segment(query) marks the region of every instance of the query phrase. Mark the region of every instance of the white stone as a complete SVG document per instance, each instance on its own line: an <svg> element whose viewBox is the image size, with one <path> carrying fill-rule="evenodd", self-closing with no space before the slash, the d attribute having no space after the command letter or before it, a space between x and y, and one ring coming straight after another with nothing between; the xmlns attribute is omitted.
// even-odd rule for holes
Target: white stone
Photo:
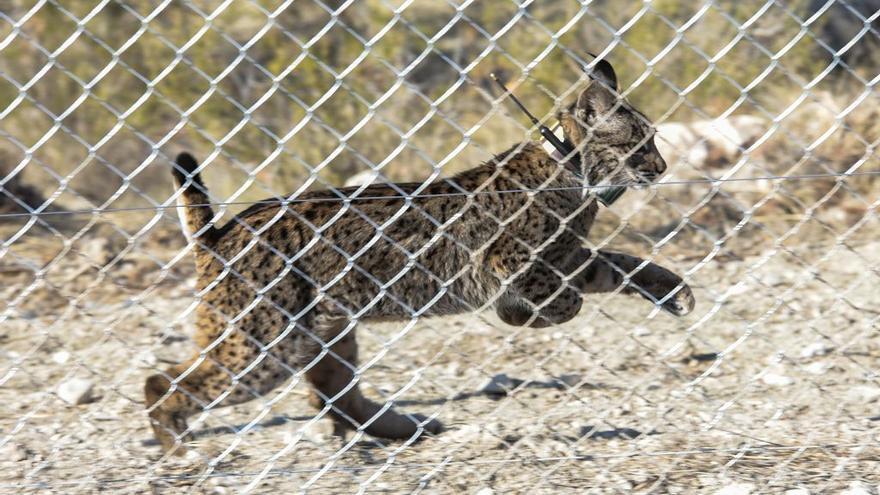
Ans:
<svg viewBox="0 0 880 495"><path fill-rule="evenodd" d="M755 485L751 483L732 483L722 488L716 492L716 495L749 495L755 489Z"/></svg>
<svg viewBox="0 0 880 495"><path fill-rule="evenodd" d="M767 121L759 117L744 115L723 119L696 121L689 123L665 123L658 126L656 145L659 151L671 165L681 162L685 162L696 168L719 166L736 159L744 148L764 133L767 127Z"/></svg>
<svg viewBox="0 0 880 495"><path fill-rule="evenodd" d="M378 173L371 169L359 172L347 179L344 183L344 187L351 187L378 182L380 183L385 181L378 178Z"/></svg>
<svg viewBox="0 0 880 495"><path fill-rule="evenodd" d="M451 376L458 376L459 374L460 367L460 363L456 361L451 361L446 367L446 374L450 375Z"/></svg>
<svg viewBox="0 0 880 495"><path fill-rule="evenodd" d="M811 374L817 375L821 375L826 373L830 368L830 364L824 361L817 361L804 366L804 370Z"/></svg>
<svg viewBox="0 0 880 495"><path fill-rule="evenodd" d="M90 262L100 265L109 260L110 254L110 245L106 238L93 238L83 242L80 246L80 252L88 258Z"/></svg>
<svg viewBox="0 0 880 495"><path fill-rule="evenodd" d="M658 126L657 138L655 142L659 152L672 164L680 162L684 162L695 167L701 167L708 157L708 148L705 142L701 141L685 123L666 123Z"/></svg>
<svg viewBox="0 0 880 495"><path fill-rule="evenodd" d="M871 495L871 491L869 487L859 481L855 481L851 482L848 489L841 492L840 491L840 495Z"/></svg>
<svg viewBox="0 0 880 495"><path fill-rule="evenodd" d="M332 436L333 432L333 425L332 420L328 420L324 421L319 421L305 429L304 434L304 439L314 444L319 445L325 444Z"/></svg>
<svg viewBox="0 0 880 495"><path fill-rule="evenodd" d="M765 374L760 378L765 384L773 386L789 386L793 384L794 380L787 376L775 373L770 372Z"/></svg>
<svg viewBox="0 0 880 495"><path fill-rule="evenodd" d="M832 349L823 342L816 342L803 348L800 354L802 358L808 358L825 355Z"/></svg>
<svg viewBox="0 0 880 495"><path fill-rule="evenodd" d="M475 424L468 424L450 431L446 434L438 437L441 441L459 444L465 442L474 442L480 439L483 433L481 427Z"/></svg>
<svg viewBox="0 0 880 495"><path fill-rule="evenodd" d="M139 358L144 365L151 368L157 365L158 359L153 352L145 351L139 355Z"/></svg>
<svg viewBox="0 0 880 495"><path fill-rule="evenodd" d="M483 430L485 432L492 435L501 436L502 428L501 423L496 422L492 422L484 425Z"/></svg>
<svg viewBox="0 0 880 495"><path fill-rule="evenodd" d="M182 460L190 464L200 463L202 460L202 455L196 450L191 449L186 451L182 457Z"/></svg>
<svg viewBox="0 0 880 495"><path fill-rule="evenodd" d="M93 388L93 384L90 380L79 378L72 378L62 383L58 386L57 393L62 400L72 405L78 405L87 403L93 400L92 394Z"/></svg>
<svg viewBox="0 0 880 495"><path fill-rule="evenodd" d="M484 394L493 395L505 395L517 386L522 383L522 380L514 379L511 378L507 375L502 373L493 376L481 389Z"/></svg>
<svg viewBox="0 0 880 495"><path fill-rule="evenodd" d="M850 400L856 402L864 402L869 403L880 399L880 388L877 387L860 385L858 386L851 387L847 395Z"/></svg>
<svg viewBox="0 0 880 495"><path fill-rule="evenodd" d="M652 332L647 327L641 326L636 326L633 331L633 335L638 337L642 337L651 335Z"/></svg>
<svg viewBox="0 0 880 495"><path fill-rule="evenodd" d="M697 475L697 481L701 487L707 487L716 485L718 482L717 477L714 475L705 474Z"/></svg>
<svg viewBox="0 0 880 495"><path fill-rule="evenodd" d="M786 281L783 277L778 274L773 273L769 273L761 277L761 281L766 285L772 287L781 285Z"/></svg>
<svg viewBox="0 0 880 495"><path fill-rule="evenodd" d="M54 352L51 356L52 361L58 364L66 364L70 360L71 354L65 350Z"/></svg>
<svg viewBox="0 0 880 495"><path fill-rule="evenodd" d="M0 449L0 459L9 462L19 462L27 459L28 455L27 451L19 445L10 441Z"/></svg>
<svg viewBox="0 0 880 495"><path fill-rule="evenodd" d="M494 492L495 493L493 489L488 487L483 487L476 491L474 495L494 495Z"/></svg>
<svg viewBox="0 0 880 495"><path fill-rule="evenodd" d="M797 488L793 489L787 490L783 493L786 495L808 495L810 494L809 490L802 488Z"/></svg>

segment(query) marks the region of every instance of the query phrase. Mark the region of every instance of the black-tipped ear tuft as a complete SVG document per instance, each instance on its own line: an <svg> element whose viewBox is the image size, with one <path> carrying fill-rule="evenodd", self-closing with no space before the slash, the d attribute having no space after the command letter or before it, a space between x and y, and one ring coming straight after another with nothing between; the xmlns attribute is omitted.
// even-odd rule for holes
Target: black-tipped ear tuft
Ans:
<svg viewBox="0 0 880 495"><path fill-rule="evenodd" d="M617 84L617 77L613 66L606 60L603 59L596 62L592 69L586 68L584 70L588 72L591 79L600 81L611 89L616 91L618 87ZM596 58L591 52L590 55Z"/></svg>
<svg viewBox="0 0 880 495"><path fill-rule="evenodd" d="M186 183L188 176L191 178L192 182L199 185L203 185L200 175L196 171L199 165L195 158L191 154L184 152L175 157L176 166L172 167L172 172L179 185Z"/></svg>
<svg viewBox="0 0 880 495"><path fill-rule="evenodd" d="M190 154L186 152L181 152L176 158L176 162L177 166L184 171L190 174L198 168L198 163L194 157Z"/></svg>

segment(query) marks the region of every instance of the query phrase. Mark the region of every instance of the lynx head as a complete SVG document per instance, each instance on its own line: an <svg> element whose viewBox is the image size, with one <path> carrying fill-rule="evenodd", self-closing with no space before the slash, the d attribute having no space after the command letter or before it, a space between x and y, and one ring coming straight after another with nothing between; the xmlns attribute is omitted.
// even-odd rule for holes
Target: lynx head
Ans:
<svg viewBox="0 0 880 495"><path fill-rule="evenodd" d="M591 186L611 184L629 186L647 185L655 181L666 169L666 164L654 144L655 131L650 121L640 112L619 96L616 74L611 64L604 60L599 60L591 71L588 86L579 94L578 99L559 112L558 117L566 140L581 153L581 171Z"/></svg>

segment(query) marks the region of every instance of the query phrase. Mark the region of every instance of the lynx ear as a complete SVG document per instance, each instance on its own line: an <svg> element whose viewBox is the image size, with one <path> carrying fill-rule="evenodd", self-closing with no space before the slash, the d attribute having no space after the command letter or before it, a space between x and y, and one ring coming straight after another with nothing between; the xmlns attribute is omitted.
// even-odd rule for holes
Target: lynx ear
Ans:
<svg viewBox="0 0 880 495"><path fill-rule="evenodd" d="M589 119L607 112L613 108L617 100L617 79L616 74L611 64L605 60L597 60L592 68L583 68L593 82L579 96L576 106L575 117L582 123L588 123ZM589 54L595 58L597 56Z"/></svg>
<svg viewBox="0 0 880 495"><path fill-rule="evenodd" d="M617 77L613 66L606 60L602 59L597 61L592 69L587 68L583 69L588 73L590 78L594 80L599 81L604 84L610 89L615 91L618 89L617 82ZM595 58L596 56L592 54L589 54Z"/></svg>

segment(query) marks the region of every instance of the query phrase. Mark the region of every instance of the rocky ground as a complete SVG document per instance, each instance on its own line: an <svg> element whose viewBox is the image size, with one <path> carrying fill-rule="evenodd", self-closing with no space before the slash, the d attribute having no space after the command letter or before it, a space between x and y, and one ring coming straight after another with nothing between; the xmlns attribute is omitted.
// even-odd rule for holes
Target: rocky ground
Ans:
<svg viewBox="0 0 880 495"><path fill-rule="evenodd" d="M878 266L880 243L866 235L839 240L834 234L792 244L781 230L773 236L783 240L736 258L724 252L660 249L657 260L687 275L699 301L695 313L679 320L656 311L646 302L617 295L591 297L580 317L560 327L540 330L508 328L489 315L418 321L414 326L386 324L359 329L363 363L377 358L364 374L362 385L370 396L394 401L399 409L434 416L448 426L444 434L416 443L381 442L364 436L333 437L328 420L317 418L306 402L304 383L292 383L263 400L210 412L197 422L197 435L188 458L164 458L154 441L141 403L143 379L151 373L192 353L187 312L192 302L192 270L188 256L162 270L181 246L130 246L108 234L83 236L72 250L52 235L19 240L7 253L0 271L0 297L7 302L0 334L0 493L233 493L247 488L256 493L422 492L427 493L577 492L604 493L761 493L803 489L812 494L848 489L853 493L876 493L880 478L880 421ZM52 266L43 272L27 266Z"/></svg>

